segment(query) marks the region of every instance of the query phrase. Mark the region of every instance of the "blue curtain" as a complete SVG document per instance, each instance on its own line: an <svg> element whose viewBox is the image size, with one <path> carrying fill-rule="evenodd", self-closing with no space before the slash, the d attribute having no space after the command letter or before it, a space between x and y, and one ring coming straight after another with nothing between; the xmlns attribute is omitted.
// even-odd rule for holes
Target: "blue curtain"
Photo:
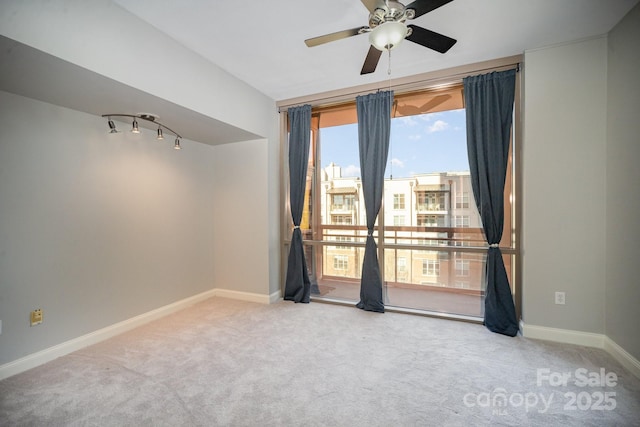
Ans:
<svg viewBox="0 0 640 427"><path fill-rule="evenodd" d="M467 144L473 194L481 217L486 238L489 244L486 265L486 283L484 324L491 331L514 337L518 331L518 326L513 299L499 244L502 237L504 221L504 192L514 104L516 70L510 70L463 78L466 113Z"/></svg>
<svg viewBox="0 0 640 427"><path fill-rule="evenodd" d="M309 303L310 299L310 281L306 264L300 224L303 212L307 170L309 155L311 119L311 105L289 108L288 113L290 127L289 138L289 164L290 186L290 208L294 226L288 260L285 286L284 299L296 302Z"/></svg>
<svg viewBox="0 0 640 427"><path fill-rule="evenodd" d="M385 91L356 97L357 106L359 151L363 195L365 206L368 231L362 270L360 296L360 300L356 307L369 311L384 312L382 281L377 254L377 246L373 237L373 228L381 206L384 181L384 175L389 149L391 109L393 98L393 91Z"/></svg>

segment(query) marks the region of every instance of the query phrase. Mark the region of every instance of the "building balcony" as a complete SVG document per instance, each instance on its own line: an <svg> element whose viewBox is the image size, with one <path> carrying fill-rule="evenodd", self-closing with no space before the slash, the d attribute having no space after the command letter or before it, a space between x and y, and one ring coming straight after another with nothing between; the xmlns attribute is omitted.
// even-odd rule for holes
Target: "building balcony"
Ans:
<svg viewBox="0 0 640 427"><path fill-rule="evenodd" d="M355 210L354 206L350 205L330 205L330 212L333 214L350 214L354 212L355 212Z"/></svg>
<svg viewBox="0 0 640 427"><path fill-rule="evenodd" d="M416 211L420 213L426 212L434 214L443 215L449 214L448 213L448 211L444 205L440 204L417 204L416 207Z"/></svg>

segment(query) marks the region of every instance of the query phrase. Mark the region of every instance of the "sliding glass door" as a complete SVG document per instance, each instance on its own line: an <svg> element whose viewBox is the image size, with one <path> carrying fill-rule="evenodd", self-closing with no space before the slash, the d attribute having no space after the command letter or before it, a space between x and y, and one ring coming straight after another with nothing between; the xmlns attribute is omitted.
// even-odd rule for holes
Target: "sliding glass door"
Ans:
<svg viewBox="0 0 640 427"><path fill-rule="evenodd" d="M380 265L384 280L385 305L434 312L482 318L484 260L487 246L472 193L466 147L465 114L461 84L452 85L396 95L392 111L391 138L389 157L385 175L383 205L374 234L378 242ZM312 297L358 302L366 231L359 165L356 108L354 102L331 106L314 108L305 212L301 227L305 238L307 262L312 280ZM505 192L505 226L501 245L510 281L513 285L512 269L515 253L513 174L513 162L511 157Z"/></svg>

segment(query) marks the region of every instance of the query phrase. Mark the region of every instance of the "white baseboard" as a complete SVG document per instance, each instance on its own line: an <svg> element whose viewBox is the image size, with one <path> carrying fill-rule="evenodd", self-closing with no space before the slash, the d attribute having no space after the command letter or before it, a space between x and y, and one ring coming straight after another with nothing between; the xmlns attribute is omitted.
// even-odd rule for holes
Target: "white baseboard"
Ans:
<svg viewBox="0 0 640 427"><path fill-rule="evenodd" d="M520 321L520 328L522 335L526 338L538 339L564 343L580 345L604 349L608 353L627 369L631 371L636 377L640 378L640 362L606 335L570 330L532 325L528 325Z"/></svg>
<svg viewBox="0 0 640 427"><path fill-rule="evenodd" d="M635 358L620 346L608 337L605 337L604 345L604 349L610 354L621 364L627 369L633 373L636 377L640 378L640 361Z"/></svg>
<svg viewBox="0 0 640 427"><path fill-rule="evenodd" d="M277 302L281 297L281 292L279 291L273 293L268 295L259 294L232 290L216 288L214 291L214 295L220 297L233 299L265 304L271 304Z"/></svg>
<svg viewBox="0 0 640 427"><path fill-rule="evenodd" d="M520 328L523 336L527 338L539 339L558 342L587 346L591 347L604 348L604 341L605 335L578 331L547 327L532 325L528 325L523 322L520 322Z"/></svg>
<svg viewBox="0 0 640 427"><path fill-rule="evenodd" d="M276 292L270 295L264 295L220 289L213 289L191 297L173 303L84 335L34 353L0 366L0 380L17 374L33 368L70 353L123 333L207 299L216 296L268 304L275 302L280 298L280 291Z"/></svg>

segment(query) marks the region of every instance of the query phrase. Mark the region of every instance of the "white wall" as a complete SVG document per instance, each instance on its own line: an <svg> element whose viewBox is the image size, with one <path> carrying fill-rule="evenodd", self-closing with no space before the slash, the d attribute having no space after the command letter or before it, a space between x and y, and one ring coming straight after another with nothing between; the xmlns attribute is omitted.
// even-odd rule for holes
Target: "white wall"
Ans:
<svg viewBox="0 0 640 427"><path fill-rule="evenodd" d="M216 288L269 295L269 262L268 253L269 217L266 210L268 203L268 183L266 178L268 167L268 146L265 140L252 141L223 145L215 147L216 161L213 173L216 190L212 219L214 223L214 282Z"/></svg>
<svg viewBox="0 0 640 427"><path fill-rule="evenodd" d="M4 93L0 118L3 125L0 167L0 268L0 320L4 321L0 344L0 364L213 288L272 295L280 289L279 137L276 102L166 36L109 0L22 1L6 0L0 6L0 30L3 35L77 65L215 119L265 137L261 140L215 147L183 140L184 149L177 153L150 140L151 145L119 143L106 139L104 119ZM28 328L27 313L38 306L44 309L46 323L36 328ZM234 268L243 256L250 256L252 265ZM226 208L243 210L230 215ZM117 135L129 141L130 133ZM26 141L30 144L15 145L13 141Z"/></svg>
<svg viewBox="0 0 640 427"><path fill-rule="evenodd" d="M607 217L606 228L606 335L632 355L636 360L640 360L640 333L637 328L640 323L640 285L639 263L640 249L640 194L638 187L640 180L640 112L640 85L639 81L640 59L640 4L636 6L615 28L608 37L607 153L606 195Z"/></svg>
<svg viewBox="0 0 640 427"><path fill-rule="evenodd" d="M607 43L605 36L579 42L525 52L523 171L523 321L527 324L594 333L605 333L604 313L606 188L605 184ZM554 305L554 291L566 291L566 305Z"/></svg>
<svg viewBox="0 0 640 427"><path fill-rule="evenodd" d="M0 339L0 365L37 351L213 288L213 222L216 190L213 166L217 160L214 147L185 140L181 151L173 150L170 141L159 143L148 129L138 136L125 132L108 136L105 119L0 91L0 266L0 318L4 327ZM43 308L45 323L36 327L29 327L29 311Z"/></svg>
<svg viewBox="0 0 640 427"><path fill-rule="evenodd" d="M109 0L71 0L59 1L37 0L3 0L0 4L0 31L5 36L125 84L261 136L270 137L272 114L276 102L183 46L160 31Z"/></svg>

